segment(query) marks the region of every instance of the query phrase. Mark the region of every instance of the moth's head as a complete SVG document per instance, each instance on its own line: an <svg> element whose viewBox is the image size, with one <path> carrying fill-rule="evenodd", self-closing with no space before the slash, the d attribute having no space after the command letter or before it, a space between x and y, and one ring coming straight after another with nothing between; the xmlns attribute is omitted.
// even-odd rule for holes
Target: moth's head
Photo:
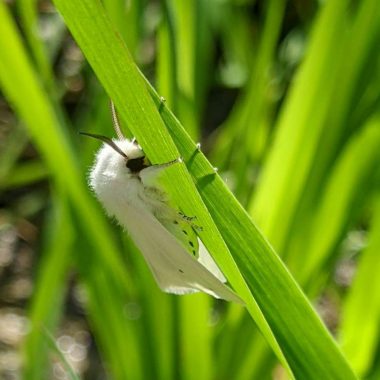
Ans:
<svg viewBox="0 0 380 380"><path fill-rule="evenodd" d="M142 149L135 139L131 140L124 137L121 130L115 107L112 101L110 102L113 124L116 133L118 137L117 139L112 139L101 135L81 132L81 134L95 138L104 142L104 144L97 154L96 162L91 173L91 178L92 180L98 176L111 178L115 179L128 178L129 176L139 174L144 169L151 165L145 155Z"/></svg>
<svg viewBox="0 0 380 380"><path fill-rule="evenodd" d="M81 134L95 138L102 141L104 143L97 155L96 166L100 172L104 175L112 176L112 174L116 175L137 174L142 170L151 165L140 146L135 139L131 140L125 138L111 139L105 136L81 132Z"/></svg>

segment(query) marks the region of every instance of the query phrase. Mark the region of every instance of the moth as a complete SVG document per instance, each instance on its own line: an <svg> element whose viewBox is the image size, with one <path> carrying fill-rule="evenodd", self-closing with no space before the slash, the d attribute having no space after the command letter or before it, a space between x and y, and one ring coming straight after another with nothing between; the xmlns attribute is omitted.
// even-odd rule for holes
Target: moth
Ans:
<svg viewBox="0 0 380 380"><path fill-rule="evenodd" d="M162 164L151 164L136 140L130 140L124 137L121 131L114 105L111 102L112 117L115 131L118 137L113 139L100 135L82 132L82 134L101 140L103 144L97 154L89 176L89 185L109 216L114 217L127 232L143 255L159 287L165 292L177 294L193 293L199 291L204 292L216 298L242 303L241 299L226 285L226 279L196 233L198 228L194 223L194 218L185 215L171 205L169 197L158 181L161 173L172 165L183 164L182 159L178 158L170 162Z"/></svg>

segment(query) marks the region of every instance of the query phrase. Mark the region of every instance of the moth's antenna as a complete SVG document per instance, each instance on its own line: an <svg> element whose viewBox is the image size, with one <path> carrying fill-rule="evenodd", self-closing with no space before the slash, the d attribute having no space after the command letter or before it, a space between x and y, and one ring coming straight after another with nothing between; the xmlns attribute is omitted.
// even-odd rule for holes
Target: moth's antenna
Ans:
<svg viewBox="0 0 380 380"><path fill-rule="evenodd" d="M128 156L120 149L112 139L108 138L108 137L96 134L89 133L83 132L78 132L82 135L88 136L102 141L111 147L118 153L128 160Z"/></svg>
<svg viewBox="0 0 380 380"><path fill-rule="evenodd" d="M126 139L124 135L122 134L119 121L118 118L117 112L114 104L112 100L111 99L110 104L112 116L113 125L118 138L121 139L125 140Z"/></svg>

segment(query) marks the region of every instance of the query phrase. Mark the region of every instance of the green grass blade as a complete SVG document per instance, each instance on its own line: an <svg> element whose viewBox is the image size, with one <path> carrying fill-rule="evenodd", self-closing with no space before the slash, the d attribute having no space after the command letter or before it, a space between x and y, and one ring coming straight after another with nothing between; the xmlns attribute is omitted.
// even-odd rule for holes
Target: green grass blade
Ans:
<svg viewBox="0 0 380 380"><path fill-rule="evenodd" d="M167 63L166 51L161 52L159 56L164 62L159 63L160 73L165 75L158 82L165 90L169 90L169 96L173 95L170 90L175 88L176 96L175 105L178 116L186 127L191 136L197 139L200 134L200 123L206 94L209 82L209 67L212 50L210 42L211 31L210 26L210 6L208 1L198 0L190 2L167 0L165 2L166 18L163 33L160 34L161 44L173 50L168 55L173 72L166 76L162 66ZM169 83L162 83L165 77ZM164 41L161 39L169 39Z"/></svg>
<svg viewBox="0 0 380 380"><path fill-rule="evenodd" d="M47 377L49 368L48 361L48 352L43 330L47 329L52 332L55 331L60 320L66 288L65 277L72 259L71 250L73 243L74 236L66 201L63 201L64 197L58 197L57 194L53 198L53 213L48 217L46 232L45 236L46 242L38 274L34 295L30 307L29 316L31 324L31 330L27 336L23 344L24 363L23 376L24 380L39 380Z"/></svg>
<svg viewBox="0 0 380 380"><path fill-rule="evenodd" d="M140 331L136 325L140 322L129 318L126 312L126 304L133 302L133 298L127 296L123 283L117 280L111 271L99 270L100 263L97 257L89 254L85 255L81 254L76 256L82 286L85 292L87 300L86 307L91 328L94 333L103 358L108 365L110 374L116 379L135 380L146 378L150 368L144 364L143 347L146 343L143 335L140 336ZM88 241L81 241L78 251L90 253L95 249Z"/></svg>
<svg viewBox="0 0 380 380"><path fill-rule="evenodd" d="M371 229L369 234L368 245L360 255L359 262L353 285L345 301L342 315L343 319L340 329L340 339L342 348L353 367L361 378L368 373L375 358L377 347L379 334L380 308L380 275L379 277L380 265L379 255L380 247L380 199L377 195L376 202Z"/></svg>
<svg viewBox="0 0 380 380"><path fill-rule="evenodd" d="M141 36L142 22L142 5L143 1L137 0L127 2L122 0L104 0L104 6L111 19L116 26L120 34L126 42L130 50L134 56L136 55L140 34Z"/></svg>
<svg viewBox="0 0 380 380"><path fill-rule="evenodd" d="M327 111L333 100L334 82L329 78L337 73L338 66L343 52L340 44L342 33L345 29L348 1L344 0L327 2L322 9L313 31L306 56L283 106L276 128L276 137L264 167L254 201L250 209L250 213L278 251L283 254L284 246L294 215L312 164L325 123Z"/></svg>
<svg viewBox="0 0 380 380"><path fill-rule="evenodd" d="M64 368L66 372L65 373L69 380L80 380L80 379L75 372L66 359L64 355L60 349L59 348L54 338L54 337L49 331L45 329L44 332L45 339L53 352L57 355Z"/></svg>
<svg viewBox="0 0 380 380"><path fill-rule="evenodd" d="M173 10L171 6L172 3L168 1L163 1L164 17L158 29L158 52L156 68L157 72L157 77L156 84L159 91L165 99L169 107L177 112L178 108L178 98L177 69L178 65L177 60L177 51Z"/></svg>
<svg viewBox="0 0 380 380"><path fill-rule="evenodd" d="M24 129L19 125L15 125L10 132L9 136L5 139L0 154L0 163L1 161L0 170L0 184L2 184L6 181L8 174L10 174L12 169L15 165L24 148L27 143L27 137Z"/></svg>
<svg viewBox="0 0 380 380"><path fill-rule="evenodd" d="M264 24L262 30L259 34L260 38L256 52L250 63L251 73L242 94L234 106L228 118L220 129L215 145L216 151L212 152L211 159L217 162L229 160L226 169L230 170L234 168L236 175L236 183L234 191L239 200L246 200L251 191L251 186L247 185L251 165L260 158L268 133L268 128L265 122L268 117L268 108L270 104L268 97L268 89L271 78L269 72L273 65L285 8L285 0L272 0L267 2L265 10ZM254 49L252 41L250 41L250 48ZM225 169L224 164L221 169ZM226 150L230 150L229 154Z"/></svg>
<svg viewBox="0 0 380 380"><path fill-rule="evenodd" d="M17 4L21 22L33 59L38 71L42 77L45 85L51 95L55 95L55 88L54 77L51 64L49 61L45 46L43 44L38 34L41 32L39 23L38 22L37 0L18 0Z"/></svg>
<svg viewBox="0 0 380 380"><path fill-rule="evenodd" d="M294 259L288 263L296 274L301 284L312 283L322 266L333 251L348 225L360 200L371 193L370 183L377 170L380 154L379 148L380 144L380 121L378 117L368 123L358 135L350 142L333 169L325 191L321 197L319 206L316 213L312 230L312 235L305 239L305 246L300 246L300 250L294 252ZM302 262L298 257L303 257ZM308 255L302 255L305 251Z"/></svg>
<svg viewBox="0 0 380 380"><path fill-rule="evenodd" d="M319 379L323 378L350 379L356 379L335 343L315 313L304 295L271 247L252 222L248 215L229 191L219 176L213 173L212 167L202 154L193 155L194 144L171 113L165 108L161 113L185 161L188 157L192 160L189 169L206 204L247 282L256 301L269 324L296 378Z"/></svg>
<svg viewBox="0 0 380 380"><path fill-rule="evenodd" d="M334 101L330 105L331 110L329 112L328 125L325 129L322 142L324 154L316 157L317 164L313 173L313 177L318 181L327 172L333 158L341 146L341 142L345 140L361 123L353 124L351 120L353 119L358 109L358 103L366 92L366 87L369 87L375 81L373 77L367 77L367 73L373 73L373 60L369 59L378 49L380 41L380 26L379 22L380 16L380 3L376 0L366 0L359 3L358 7L350 18L347 26L349 31L347 37L342 39L341 43L345 45L344 51L348 53L343 55L339 70L339 74L335 80L336 85ZM372 113L367 113L367 117ZM318 189L318 185L314 186Z"/></svg>
<svg viewBox="0 0 380 380"><path fill-rule="evenodd" d="M0 184L0 190L15 188L23 186L46 179L49 173L45 165L39 160L35 160L20 164L19 164L13 168L11 172L7 176Z"/></svg>
<svg viewBox="0 0 380 380"><path fill-rule="evenodd" d="M339 70L336 77L330 79L334 84L334 96L331 101L322 134L313 158L313 163L309 169L308 178L302 190L302 195L298 201L291 228L288 232L285 260L299 261L298 266L303 267L303 257L308 249L305 246L309 238L313 233L314 216L320 203L321 189L325 187L331 174L330 170L335 164L344 150L347 143L353 135L376 111L374 96L378 93L378 81L374 72L380 30L378 20L380 16L380 2L371 0L361 2L355 12L348 13L346 29L342 34L339 44L347 47L343 49L346 53L340 57ZM310 114L310 119L316 119L320 111L318 107L319 98L315 97L315 115ZM283 228L281 218L279 224L277 228ZM365 112L361 109L367 103ZM299 156L299 161L303 161L303 157Z"/></svg>
<svg viewBox="0 0 380 380"><path fill-rule="evenodd" d="M203 294L197 294L190 297L182 297L179 301L179 331L181 363L180 371L183 380L206 380L214 378L213 369L213 364L211 352L212 346L212 330L209 324L211 298ZM196 372L193 371L196 367Z"/></svg>

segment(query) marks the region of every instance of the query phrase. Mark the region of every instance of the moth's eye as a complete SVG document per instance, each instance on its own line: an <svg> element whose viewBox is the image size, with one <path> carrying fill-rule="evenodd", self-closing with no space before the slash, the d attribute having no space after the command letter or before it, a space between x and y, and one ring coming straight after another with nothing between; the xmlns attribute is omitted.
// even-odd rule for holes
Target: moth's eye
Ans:
<svg viewBox="0 0 380 380"><path fill-rule="evenodd" d="M145 156L144 156L133 159L128 159L126 163L126 167L130 169L132 173L137 173L144 169L145 167L146 169L149 165Z"/></svg>

